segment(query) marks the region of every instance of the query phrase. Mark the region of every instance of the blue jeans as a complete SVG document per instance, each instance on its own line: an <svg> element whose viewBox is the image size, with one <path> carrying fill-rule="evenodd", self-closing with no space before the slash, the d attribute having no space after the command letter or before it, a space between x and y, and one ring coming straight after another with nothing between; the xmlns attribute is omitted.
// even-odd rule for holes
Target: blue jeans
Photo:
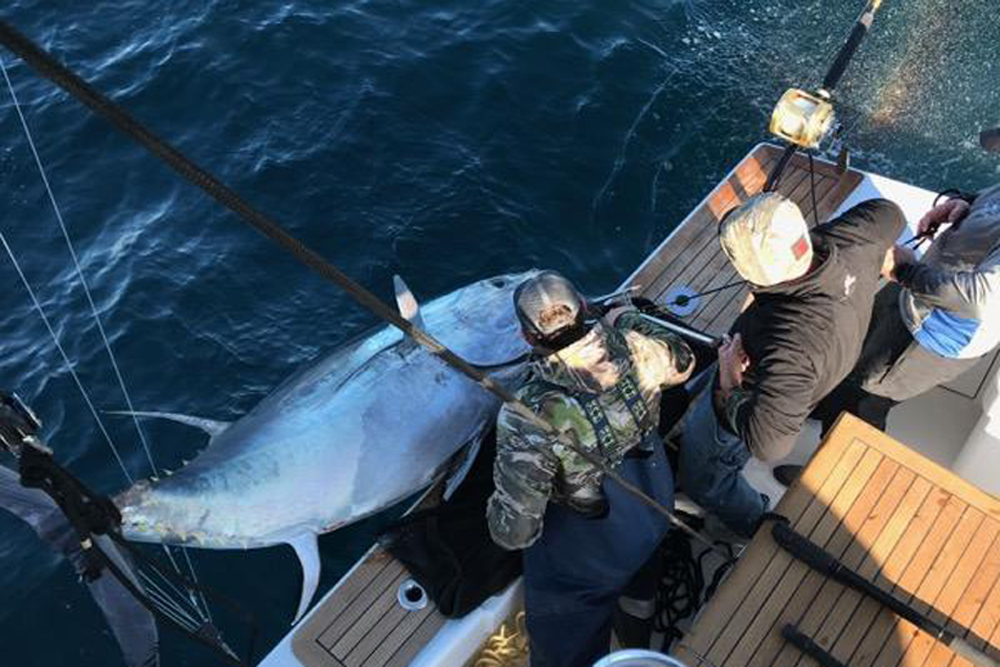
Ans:
<svg viewBox="0 0 1000 667"><path fill-rule="evenodd" d="M670 526L666 518L636 499L610 479L604 481L603 489L609 502L609 514L602 519L587 519L567 507L550 503L545 513L542 536L524 552L525 601L532 667L590 667L595 661L609 652L612 615L620 593L655 551ZM653 453L646 458L628 458L617 467L617 472L668 508L673 508L673 477L661 440L656 439Z"/></svg>
<svg viewBox="0 0 1000 667"><path fill-rule="evenodd" d="M691 499L718 517L734 532L745 537L752 537L766 509L766 497L751 487L740 472L752 455L740 437L730 432L719 423L713 403L713 389L710 383L696 399L682 426L679 465L679 480L682 489Z"/></svg>

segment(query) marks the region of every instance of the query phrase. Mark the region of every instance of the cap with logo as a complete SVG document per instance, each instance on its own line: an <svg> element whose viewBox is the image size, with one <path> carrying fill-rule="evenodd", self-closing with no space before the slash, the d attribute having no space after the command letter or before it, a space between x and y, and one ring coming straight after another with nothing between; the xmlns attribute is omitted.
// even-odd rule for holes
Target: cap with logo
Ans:
<svg viewBox="0 0 1000 667"><path fill-rule="evenodd" d="M808 226L798 206L777 193L763 193L755 195L725 216L720 224L719 232L722 248L742 277L756 286L766 287L798 278L807 273L812 261L812 247Z"/></svg>
<svg viewBox="0 0 1000 667"><path fill-rule="evenodd" d="M544 271L524 281L514 292L515 311L523 329L534 336L542 346L554 351L561 349L580 339L587 331L584 321L586 314L586 303L572 283L556 271Z"/></svg>

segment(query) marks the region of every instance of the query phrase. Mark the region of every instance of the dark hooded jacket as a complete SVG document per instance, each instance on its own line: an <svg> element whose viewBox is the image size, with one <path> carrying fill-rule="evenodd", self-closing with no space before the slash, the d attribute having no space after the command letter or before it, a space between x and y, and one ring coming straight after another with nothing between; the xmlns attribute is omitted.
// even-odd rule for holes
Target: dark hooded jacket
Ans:
<svg viewBox="0 0 1000 667"><path fill-rule="evenodd" d="M791 452L803 423L817 403L845 378L856 362L868 328L885 252L892 246L906 225L900 208L888 200L878 199L860 203L838 218L813 229L811 235L818 265L800 279L753 290L755 301L735 322L730 333L740 333L751 364L740 390L734 391L725 407L722 423L742 438L752 453L761 460L774 461Z"/></svg>

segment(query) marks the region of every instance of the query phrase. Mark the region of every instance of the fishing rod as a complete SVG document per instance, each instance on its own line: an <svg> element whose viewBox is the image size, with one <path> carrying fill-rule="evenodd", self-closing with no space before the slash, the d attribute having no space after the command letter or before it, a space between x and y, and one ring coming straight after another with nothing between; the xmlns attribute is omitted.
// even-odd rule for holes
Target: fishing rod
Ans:
<svg viewBox="0 0 1000 667"><path fill-rule="evenodd" d="M772 525L772 535L777 544L814 570L873 599L933 637L954 652L980 667L1000 667L1000 663L910 605L901 601L872 582L848 568L821 547L795 531L783 520Z"/></svg>
<svg viewBox="0 0 1000 667"><path fill-rule="evenodd" d="M721 339L687 326L677 323L640 311L640 317L646 320L669 330L683 337L703 345L715 348L719 347L722 343Z"/></svg>
<svg viewBox="0 0 1000 667"><path fill-rule="evenodd" d="M500 399L523 418L541 429L596 468L638 500L664 517L673 525L708 547L725 555L718 546L682 521L672 511L627 480L597 455L579 446L521 401L509 390L462 358L347 275L268 216L255 208L208 171L196 164L173 146L157 136L123 109L55 59L51 55L6 22L0 19L0 42L42 76L48 79L107 120L120 131L158 157L183 177L239 216L243 221L291 254L301 263L342 289L357 302L382 320L398 329L445 363Z"/></svg>
<svg viewBox="0 0 1000 667"><path fill-rule="evenodd" d="M769 131L789 144L769 175L764 187L764 192L772 192L777 188L784 172L791 159L800 148L815 149L829 133L835 122L835 113L831 101L833 92L842 78L848 66L871 27L876 13L882 4L882 0L868 0L866 7L856 21L848 38L838 52L819 89L813 94L797 88L788 89L779 100L772 114Z"/></svg>

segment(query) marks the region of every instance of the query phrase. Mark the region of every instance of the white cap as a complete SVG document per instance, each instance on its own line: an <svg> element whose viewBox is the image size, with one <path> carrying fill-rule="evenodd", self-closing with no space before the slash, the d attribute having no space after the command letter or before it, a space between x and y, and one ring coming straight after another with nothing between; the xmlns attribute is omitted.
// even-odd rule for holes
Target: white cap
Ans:
<svg viewBox="0 0 1000 667"><path fill-rule="evenodd" d="M777 193L761 193L754 196L727 215L720 224L719 232L722 248L742 277L756 286L766 287L799 278L809 270L813 255L808 226L798 206Z"/></svg>

